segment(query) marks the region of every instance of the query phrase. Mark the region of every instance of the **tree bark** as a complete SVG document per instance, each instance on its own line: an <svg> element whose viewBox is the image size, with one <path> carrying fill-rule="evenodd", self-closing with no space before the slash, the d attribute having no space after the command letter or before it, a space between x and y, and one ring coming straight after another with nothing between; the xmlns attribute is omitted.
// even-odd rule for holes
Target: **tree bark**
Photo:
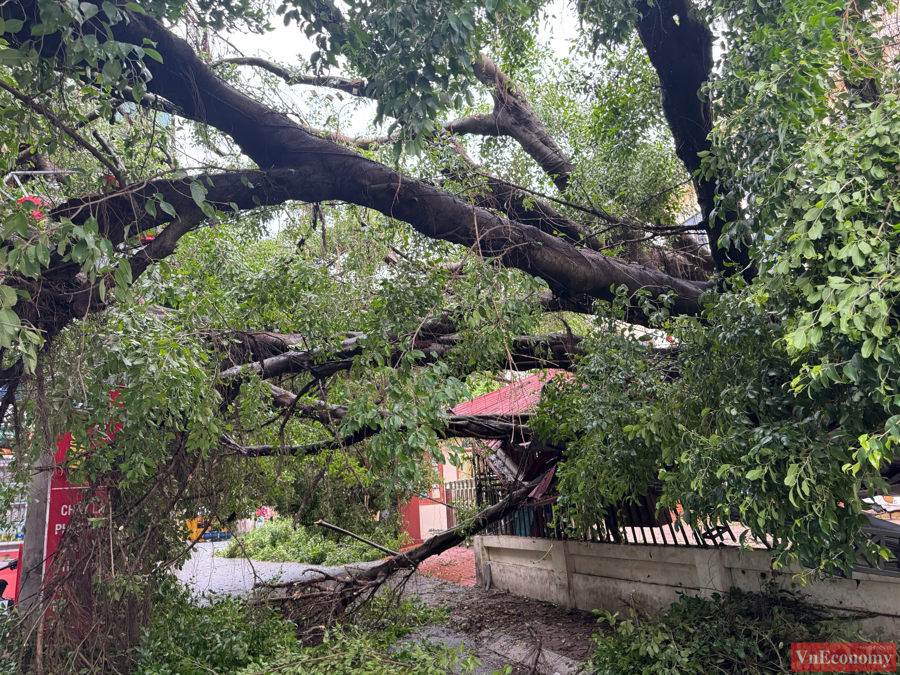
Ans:
<svg viewBox="0 0 900 675"><path fill-rule="evenodd" d="M558 146L540 119L533 111L525 96L497 66L491 59L482 54L472 67L476 78L490 90L495 106L494 111L490 115L472 116L448 122L443 125L444 130L454 134L470 134L486 136L505 136L515 139L520 145L552 179L559 190L564 192L575 169L574 165ZM290 85L298 84L327 87L359 97L375 98L364 80L339 77L313 76L296 73L280 65L259 57L228 57L209 64L214 67L230 64L254 66L275 74ZM365 149L381 139L354 139L336 137L331 139L349 143Z"/></svg>
<svg viewBox="0 0 900 675"><path fill-rule="evenodd" d="M658 2L640 0L635 4L641 16L637 26L640 38L659 77L662 107L675 142L676 153L692 177L705 228L709 238L710 249L719 271L725 276L741 272L749 281L755 275L746 242L742 240L727 242L722 241L723 225L739 219L736 210L716 211L718 180L700 175L702 160L698 153L711 151L712 146L709 137L713 127L711 102L702 89L711 75L713 64L712 47L713 35L704 18L697 13L690 0L662 0Z"/></svg>
<svg viewBox="0 0 900 675"><path fill-rule="evenodd" d="M221 371L218 376L220 381L239 380L252 374L265 379L306 372L316 379L323 379L352 368L355 358L363 353L362 343L366 338L366 334L355 334L341 341L340 346L333 350L322 348L311 350L297 350L291 349L303 340L298 336L285 336L282 342L282 353L236 365ZM527 370L544 367L566 369L573 365L573 358L584 354L580 346L583 336L558 333L544 336L519 336L511 339L505 361L509 366ZM411 347L426 353L421 363L429 363L447 356L463 339L454 332L431 336L423 332ZM392 354L392 361L398 360L406 350L397 347ZM482 362L478 366L485 367L493 364Z"/></svg>
<svg viewBox="0 0 900 675"><path fill-rule="evenodd" d="M581 250L539 229L511 221L479 208L429 185L409 178L306 131L291 120L231 88L211 71L185 42L148 16L126 12L129 19L112 27L116 39L140 45L146 37L154 41L165 62L148 61L146 65L153 75L147 89L177 105L188 118L212 126L229 135L261 168L280 167L293 172L295 191L302 192L304 201L341 200L364 206L409 223L423 235L473 248L482 255L501 258L504 263L545 280L560 295L587 295L603 299L612 299L611 287L625 285L630 295L644 289L655 297L672 291L676 296L673 311L677 314L696 314L700 309L699 296L710 287L706 284L683 281L653 270L631 265L592 251Z"/></svg>
<svg viewBox="0 0 900 675"><path fill-rule="evenodd" d="M526 501L533 490L544 478L546 474L526 484L510 494L495 505L490 506L480 512L469 521L432 537L416 547L392 557L378 565L367 570L354 577L356 583L376 583L384 580L397 571L416 567L429 557L439 554L465 541L469 537L480 532L490 525L501 520L514 512Z"/></svg>

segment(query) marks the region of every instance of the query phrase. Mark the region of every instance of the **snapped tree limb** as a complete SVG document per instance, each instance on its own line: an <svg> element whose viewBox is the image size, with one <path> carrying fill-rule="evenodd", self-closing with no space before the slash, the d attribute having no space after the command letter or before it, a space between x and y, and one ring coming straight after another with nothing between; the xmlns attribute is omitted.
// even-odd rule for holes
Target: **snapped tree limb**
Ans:
<svg viewBox="0 0 900 675"><path fill-rule="evenodd" d="M302 341L301 336L284 336L280 342L282 353L227 368L219 373L219 380L223 382L255 375L265 379L307 372L315 379L324 379L337 373L350 370L356 358L362 355L366 334L355 333L342 340L337 348L295 349ZM580 346L583 341L583 336L558 333L542 336L518 336L510 339L509 350L502 360L506 365L524 370L545 367L565 369L572 366L573 358L583 354ZM418 338L412 347L425 353L421 363L433 362L447 355L463 341L455 331L441 334L431 334L421 330ZM396 362L406 350L398 347L393 350L391 362ZM275 348L273 334L267 334L269 349ZM491 365L483 361L479 366L484 367Z"/></svg>
<svg viewBox="0 0 900 675"><path fill-rule="evenodd" d="M494 101L494 109L490 115L469 117L447 123L444 127L449 132L459 134L473 134L489 136L507 136L516 140L554 182L560 192L565 192L576 167L562 151L547 130L545 125L534 112L524 95L498 67L491 59L482 55L473 65L476 78L490 90Z"/></svg>
<svg viewBox="0 0 900 675"><path fill-rule="evenodd" d="M495 504L484 509L467 521L451 529L433 536L418 546L394 556L354 577L353 581L357 584L370 584L382 581L401 569L414 568L430 557L441 553L464 542L467 538L479 533L490 525L499 521L517 511L527 500L531 493L545 477L546 473L512 492Z"/></svg>

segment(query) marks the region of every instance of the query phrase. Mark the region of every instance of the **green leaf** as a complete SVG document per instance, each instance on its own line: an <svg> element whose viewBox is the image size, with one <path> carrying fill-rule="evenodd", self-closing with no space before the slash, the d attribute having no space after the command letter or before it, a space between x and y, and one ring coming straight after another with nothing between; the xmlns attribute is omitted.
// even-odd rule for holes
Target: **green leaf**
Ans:
<svg viewBox="0 0 900 675"><path fill-rule="evenodd" d="M202 206L206 199L206 194L207 190L197 181L193 181L190 186L191 194L193 199L198 206Z"/></svg>
<svg viewBox="0 0 900 675"><path fill-rule="evenodd" d="M19 51L13 49L5 48L0 50L0 65L13 66L20 66L25 63L28 59L26 55Z"/></svg>
<svg viewBox="0 0 900 675"><path fill-rule="evenodd" d="M789 466L784 482L788 486L792 486L796 484L798 477L799 468L800 468L799 464L794 463Z"/></svg>
<svg viewBox="0 0 900 675"><path fill-rule="evenodd" d="M868 337L864 342L861 351L863 358L869 358L872 354L874 350L876 345L876 340L872 337Z"/></svg>
<svg viewBox="0 0 900 675"><path fill-rule="evenodd" d="M104 12L111 21L116 21L119 16L119 10L112 3L107 0L103 1L101 6Z"/></svg>
<svg viewBox="0 0 900 675"><path fill-rule="evenodd" d="M900 415L895 415L890 417L885 424L885 431L891 435L895 440L900 440Z"/></svg>
<svg viewBox="0 0 900 675"><path fill-rule="evenodd" d="M17 234L24 238L28 238L28 223L27 218L24 213L18 212L7 217L4 221L2 230L4 238L8 238L13 234Z"/></svg>
<svg viewBox="0 0 900 675"><path fill-rule="evenodd" d="M18 316L11 309L5 308L0 311L0 323L8 327L17 327L21 326L21 322Z"/></svg>
<svg viewBox="0 0 900 675"><path fill-rule="evenodd" d="M94 16L99 12L99 8L95 4L87 2L81 2L79 7L86 21L90 19Z"/></svg>
<svg viewBox="0 0 900 675"><path fill-rule="evenodd" d="M4 23L2 32L11 34L15 34L22 30L24 26L24 21L17 19L7 19Z"/></svg>
<svg viewBox="0 0 900 675"><path fill-rule="evenodd" d="M804 215L803 220L811 222L817 219L821 213L823 209L818 207L813 207L808 210Z"/></svg>
<svg viewBox="0 0 900 675"><path fill-rule="evenodd" d="M12 308L16 303L18 298L15 290L5 285L0 285L0 301L4 308Z"/></svg>

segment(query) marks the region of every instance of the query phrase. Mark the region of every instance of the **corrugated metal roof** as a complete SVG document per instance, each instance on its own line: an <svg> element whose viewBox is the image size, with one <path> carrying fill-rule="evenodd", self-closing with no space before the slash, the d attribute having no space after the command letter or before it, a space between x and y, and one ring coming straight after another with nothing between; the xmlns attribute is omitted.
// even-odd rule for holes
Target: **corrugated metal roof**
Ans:
<svg viewBox="0 0 900 675"><path fill-rule="evenodd" d="M511 415L529 412L539 403L543 384L556 375L564 371L551 369L537 373L495 391L459 404L452 410L455 415Z"/></svg>

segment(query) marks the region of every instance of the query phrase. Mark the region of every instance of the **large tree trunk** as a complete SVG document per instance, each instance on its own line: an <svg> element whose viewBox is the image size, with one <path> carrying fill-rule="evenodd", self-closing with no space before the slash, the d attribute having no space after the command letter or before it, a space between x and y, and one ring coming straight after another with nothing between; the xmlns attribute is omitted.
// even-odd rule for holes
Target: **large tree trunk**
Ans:
<svg viewBox="0 0 900 675"><path fill-rule="evenodd" d="M662 107L675 142L676 153L691 175L709 239L710 249L719 271L726 275L742 272L749 281L755 274L746 242L741 239L725 243L722 239L723 225L737 220L738 214L734 207L717 210L718 179L699 175L702 160L698 153L711 151L712 146L709 137L713 127L710 98L701 90L712 74L713 60L712 51L713 35L704 18L699 15L689 0L663 0L659 2L640 0L635 4L642 17L637 25L640 38L659 77Z"/></svg>

